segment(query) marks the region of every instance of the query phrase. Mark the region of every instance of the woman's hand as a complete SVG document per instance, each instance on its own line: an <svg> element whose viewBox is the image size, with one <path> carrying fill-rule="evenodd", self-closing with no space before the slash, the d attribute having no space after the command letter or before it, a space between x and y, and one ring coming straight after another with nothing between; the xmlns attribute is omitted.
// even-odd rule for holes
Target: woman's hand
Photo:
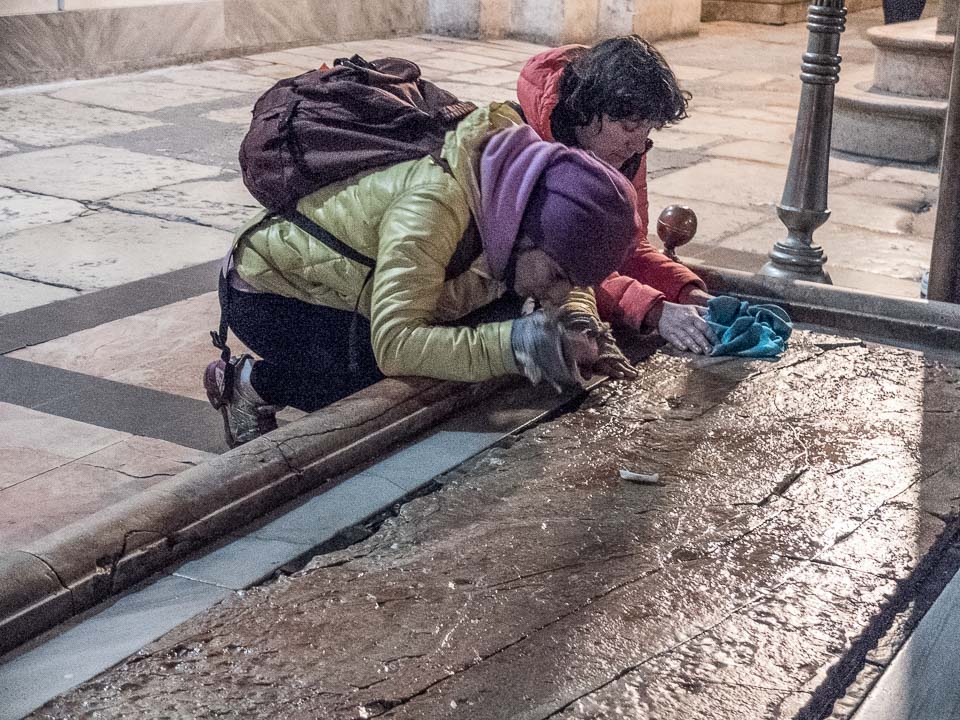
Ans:
<svg viewBox="0 0 960 720"><path fill-rule="evenodd" d="M669 343L678 349L695 353L709 355L712 351L717 338L715 334L703 317L707 312L706 308L698 305L686 305L667 302L663 302L658 324L658 330L661 336Z"/></svg>
<svg viewBox="0 0 960 720"><path fill-rule="evenodd" d="M690 283L682 288L678 296L678 303L686 305L700 305L704 306L715 297L699 287L694 283Z"/></svg>

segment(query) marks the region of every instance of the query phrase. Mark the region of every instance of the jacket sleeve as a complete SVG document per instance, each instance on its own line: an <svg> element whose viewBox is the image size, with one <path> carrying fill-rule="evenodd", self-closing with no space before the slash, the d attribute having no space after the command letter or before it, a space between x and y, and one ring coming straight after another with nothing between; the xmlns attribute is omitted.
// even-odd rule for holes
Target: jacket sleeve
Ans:
<svg viewBox="0 0 960 720"><path fill-rule="evenodd" d="M609 322L639 328L652 305L662 299L672 302L677 302L682 289L691 283L701 289L707 289L702 280L687 267L670 259L652 245L648 239L649 215L646 173L646 155L632 180L637 192L640 227L634 249L618 272L608 277L597 290L597 303L601 318Z"/></svg>
<svg viewBox="0 0 960 720"><path fill-rule="evenodd" d="M374 275L371 306L371 339L378 366L385 375L414 375L461 381L481 381L502 375L518 373L510 342L512 322L486 323L473 328L435 325L437 306L443 292L446 266L469 221L468 208L447 201L450 189L438 183L416 188L396 200L381 221L377 267Z"/></svg>

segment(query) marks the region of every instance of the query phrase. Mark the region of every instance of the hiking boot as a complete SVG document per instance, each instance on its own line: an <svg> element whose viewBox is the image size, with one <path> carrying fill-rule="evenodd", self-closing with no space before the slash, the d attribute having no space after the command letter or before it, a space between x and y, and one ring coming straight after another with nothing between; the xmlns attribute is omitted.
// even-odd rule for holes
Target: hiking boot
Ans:
<svg viewBox="0 0 960 720"><path fill-rule="evenodd" d="M276 414L278 407L264 403L249 386L239 380L246 363L253 363L249 354L231 358L230 363L233 376L232 388L227 388L227 364L222 359L210 363L204 372L203 383L209 401L214 408L220 411L223 419L226 442L232 448L254 439L277 428Z"/></svg>

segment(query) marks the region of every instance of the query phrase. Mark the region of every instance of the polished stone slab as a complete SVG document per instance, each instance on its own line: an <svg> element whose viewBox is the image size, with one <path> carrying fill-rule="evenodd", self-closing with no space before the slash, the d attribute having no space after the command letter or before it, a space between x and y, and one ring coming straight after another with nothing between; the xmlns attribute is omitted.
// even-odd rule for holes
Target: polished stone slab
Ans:
<svg viewBox="0 0 960 720"><path fill-rule="evenodd" d="M9 403L0 401L0 492L48 471L127 440L130 436L126 433L51 415Z"/></svg>
<svg viewBox="0 0 960 720"><path fill-rule="evenodd" d="M205 401L206 396L200 379L207 364L218 357L218 352L212 347L208 330L217 328L220 312L216 292L210 292L154 309L124 317L44 343L10 353L10 358L56 367L118 382ZM232 333L229 340L234 355L248 351Z"/></svg>
<svg viewBox="0 0 960 720"><path fill-rule="evenodd" d="M203 116L210 120L222 123L231 124L235 124L243 126L249 126L252 118L251 111L253 107L246 106L210 111Z"/></svg>
<svg viewBox="0 0 960 720"><path fill-rule="evenodd" d="M0 238L0 266L21 278L53 283L72 288L89 290L108 287L209 261L223 255L229 247L233 235L222 230L189 223L177 222L101 209L70 222L28 229Z"/></svg>
<svg viewBox="0 0 960 720"><path fill-rule="evenodd" d="M167 108L208 102L237 97L237 93L201 86L184 88L182 84L162 81L126 80L122 81L105 81L75 85L51 94L54 98L71 101L85 105L93 105L136 113L148 113Z"/></svg>
<svg viewBox="0 0 960 720"><path fill-rule="evenodd" d="M14 313L67 298L75 297L79 294L77 290L49 285L35 281L22 279L4 274L0 271L0 317L10 313ZM4 329L0 326L0 354L8 349L4 347L6 341L13 339L4 333Z"/></svg>
<svg viewBox="0 0 960 720"><path fill-rule="evenodd" d="M13 485L0 489L0 553L24 548L29 544L120 501L125 500L211 457L209 453L198 451L153 438L130 436L125 434L123 438L106 447L37 472L36 463L42 460L48 465L54 460L49 451L42 451L28 471L20 470L24 478ZM33 454L29 449L30 441L14 438L3 442L16 443L13 449L0 448L0 455L17 463L19 468ZM56 426L91 427L86 424L46 415L44 424Z"/></svg>
<svg viewBox="0 0 960 720"><path fill-rule="evenodd" d="M392 482L379 476L362 472L333 487L327 489L295 508L253 530L248 537L264 540L281 541L298 545L317 546L329 540L346 528L358 523L398 501L407 494L407 490Z"/></svg>
<svg viewBox="0 0 960 720"><path fill-rule="evenodd" d="M205 180L167 186L152 190L115 196L108 200L110 207L128 211L143 213L176 221L185 220L211 226L233 233L262 208L247 190L241 178L234 177L229 179ZM249 123L249 109L245 109L245 123Z"/></svg>
<svg viewBox="0 0 960 720"><path fill-rule="evenodd" d="M881 232L858 226L844 224L838 219L819 228L814 237L816 242L822 246L828 258L827 270L835 267L856 270L863 267L865 243L870 247L870 272L876 275L918 282L923 271L928 266L931 249L930 240ZM720 241L721 247L765 255L772 249L773 243L786 238L786 228L778 221L773 221L730 235Z"/></svg>
<svg viewBox="0 0 960 720"><path fill-rule="evenodd" d="M792 139L794 126L787 123L757 123L747 118L736 118L702 112L697 112L684 119L679 127L686 132L717 135L726 137L782 143L789 143Z"/></svg>
<svg viewBox="0 0 960 720"><path fill-rule="evenodd" d="M78 200L98 200L115 195L180 183L190 180L220 175L221 169L217 167L100 145L82 144L53 149L21 153L0 158L0 176L5 186Z"/></svg>
<svg viewBox="0 0 960 720"><path fill-rule="evenodd" d="M17 151L17 146L12 143L0 140L0 154L4 154L13 152Z"/></svg>
<svg viewBox="0 0 960 720"><path fill-rule="evenodd" d="M652 192L662 195L693 200L709 198L710 202L725 204L742 208L754 208L775 205L780 199L783 190L784 170L777 166L754 163L746 173L743 163L719 158L705 161L649 180L648 186Z"/></svg>
<svg viewBox="0 0 960 720"><path fill-rule="evenodd" d="M17 720L54 696L100 673L181 623L233 595L230 590L178 577L167 577L142 590L123 597L98 614L38 647L15 658L0 667L0 696L5 700L0 706L0 720Z"/></svg>
<svg viewBox="0 0 960 720"><path fill-rule="evenodd" d="M207 68L202 65L194 65L161 70L152 72L148 76L156 75L178 84L241 92L262 92L270 88L275 83L272 79L225 71L212 68Z"/></svg>
<svg viewBox="0 0 960 720"><path fill-rule="evenodd" d="M68 221L78 216L88 209L77 201L26 192L0 187L0 237L25 228ZM0 302L0 308L4 307Z"/></svg>
<svg viewBox="0 0 960 720"><path fill-rule="evenodd" d="M775 209L771 207L743 208L702 200L693 200L652 192L648 194L651 223L650 239L656 243L656 219L664 208L673 204L687 204L696 212L698 221L697 232L693 241L699 245L710 245L731 235L762 224L766 224L776 218ZM677 250L681 256L689 253L688 245Z"/></svg>
<svg viewBox="0 0 960 720"><path fill-rule="evenodd" d="M446 78L446 82L472 83L485 85L509 87L514 90L519 76L519 71L507 70L497 68L488 68L478 73L462 73L450 75Z"/></svg>
<svg viewBox="0 0 960 720"><path fill-rule="evenodd" d="M445 80L440 80L436 83L462 100L471 101L479 105L491 102L501 102L509 100L516 101L516 94L514 89L509 89L493 86L452 82Z"/></svg>
<svg viewBox="0 0 960 720"><path fill-rule="evenodd" d="M230 542L224 546L208 552L202 556L178 566L172 575L233 590L241 590L260 583L267 579L278 569L310 551L314 544L297 544L284 541L264 539L256 536L248 536Z"/></svg>
<svg viewBox="0 0 960 720"><path fill-rule="evenodd" d="M162 125L161 121L129 113L83 105L40 95L5 95L0 102L0 137L20 143L42 147L69 145L119 133L124 133Z"/></svg>

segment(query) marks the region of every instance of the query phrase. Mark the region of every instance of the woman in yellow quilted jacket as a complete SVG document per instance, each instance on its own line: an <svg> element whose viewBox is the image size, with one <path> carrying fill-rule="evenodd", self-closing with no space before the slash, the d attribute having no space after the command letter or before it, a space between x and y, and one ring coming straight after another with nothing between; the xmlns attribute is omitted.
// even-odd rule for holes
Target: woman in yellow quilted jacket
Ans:
<svg viewBox="0 0 960 720"><path fill-rule="evenodd" d="M629 250L637 229L634 188L621 174L581 150L542 141L508 105L496 103L473 112L448 134L438 162L430 156L367 172L321 189L299 201L297 211L348 248L341 253L291 221L261 212L240 231L222 267L220 296L223 314L231 329L260 359L246 355L210 364L203 377L209 400L223 415L228 442L235 446L276 427L275 411L285 405L312 412L386 376L414 375L463 381L479 381L515 373L559 385L580 381L577 360L590 359L590 343L561 325L554 313L539 311L508 321L464 325L462 318L508 293L533 298L548 308L561 305L572 287L596 284L618 266Z"/></svg>

